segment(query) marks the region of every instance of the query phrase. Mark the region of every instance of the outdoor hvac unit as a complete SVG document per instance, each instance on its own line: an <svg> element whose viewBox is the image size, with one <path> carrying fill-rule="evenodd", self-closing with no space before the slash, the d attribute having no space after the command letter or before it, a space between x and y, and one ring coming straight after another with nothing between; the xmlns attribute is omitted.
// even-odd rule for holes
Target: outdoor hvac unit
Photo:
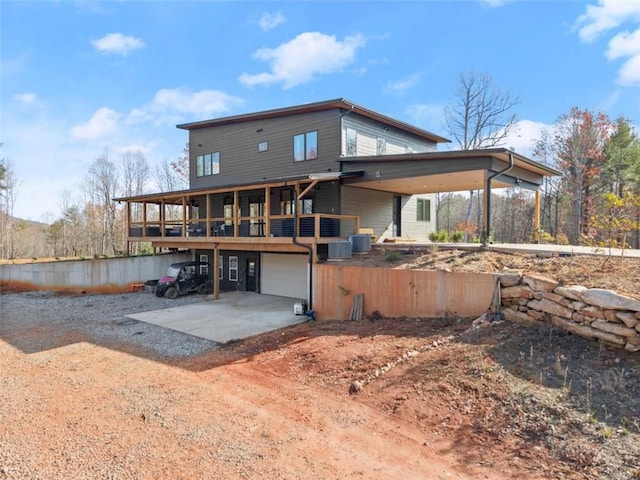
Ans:
<svg viewBox="0 0 640 480"><path fill-rule="evenodd" d="M297 315L305 315L307 310L307 303L304 301L300 301L302 302L298 302L294 303L294 314Z"/></svg>
<svg viewBox="0 0 640 480"><path fill-rule="evenodd" d="M350 241L352 245L352 252L367 252L371 251L371 236L367 234L354 234L350 236Z"/></svg>
<svg viewBox="0 0 640 480"><path fill-rule="evenodd" d="M348 259L352 257L352 245L350 241L346 240L337 240L329 242L328 247L328 259Z"/></svg>

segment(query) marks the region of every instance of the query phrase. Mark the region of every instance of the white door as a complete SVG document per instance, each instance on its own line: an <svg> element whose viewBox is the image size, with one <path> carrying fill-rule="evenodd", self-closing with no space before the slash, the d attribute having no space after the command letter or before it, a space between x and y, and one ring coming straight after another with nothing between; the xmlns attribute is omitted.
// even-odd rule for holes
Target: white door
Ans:
<svg viewBox="0 0 640 480"><path fill-rule="evenodd" d="M260 293L288 297L299 299L307 299L308 295L308 255L301 255L262 253L260 265Z"/></svg>

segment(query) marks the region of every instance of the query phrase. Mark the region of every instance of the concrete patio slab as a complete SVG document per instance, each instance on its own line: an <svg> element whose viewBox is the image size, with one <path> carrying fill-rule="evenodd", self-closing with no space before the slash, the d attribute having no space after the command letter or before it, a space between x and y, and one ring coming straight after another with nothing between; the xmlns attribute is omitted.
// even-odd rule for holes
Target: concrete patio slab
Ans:
<svg viewBox="0 0 640 480"><path fill-rule="evenodd" d="M221 295L219 299L183 306L128 315L130 318L214 341L218 343L226 343L230 341L249 337L306 321L306 316L294 314L293 306L297 299L245 292L229 292Z"/></svg>

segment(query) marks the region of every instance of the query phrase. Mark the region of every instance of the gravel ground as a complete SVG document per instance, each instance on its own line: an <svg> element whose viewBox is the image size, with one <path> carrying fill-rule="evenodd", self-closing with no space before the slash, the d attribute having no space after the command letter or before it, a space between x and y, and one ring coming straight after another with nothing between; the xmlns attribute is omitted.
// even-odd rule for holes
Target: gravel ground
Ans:
<svg viewBox="0 0 640 480"><path fill-rule="evenodd" d="M204 301L207 296L189 295L170 300L147 293L134 293L110 295L60 295L45 291L0 294L0 336L25 353L31 353L57 347L68 342L68 332L78 332L77 341L86 341L107 347L125 350L143 348L150 356L164 358L179 358L202 354L218 347L217 343L125 317L130 314L186 305ZM39 328L55 326L50 336L43 339L40 335L12 337L11 332L14 325Z"/></svg>

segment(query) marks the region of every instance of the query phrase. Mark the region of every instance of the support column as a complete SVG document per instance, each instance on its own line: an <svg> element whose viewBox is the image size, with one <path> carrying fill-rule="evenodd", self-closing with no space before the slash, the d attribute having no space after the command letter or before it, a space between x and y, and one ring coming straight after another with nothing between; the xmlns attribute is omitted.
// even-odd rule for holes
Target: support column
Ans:
<svg viewBox="0 0 640 480"><path fill-rule="evenodd" d="M219 300L220 289L219 266L220 259L219 256L219 248L218 244L214 244L213 272L212 272L214 287L214 292L213 296L214 300Z"/></svg>
<svg viewBox="0 0 640 480"><path fill-rule="evenodd" d="M270 226L271 220L270 218L271 202L270 200L271 190L268 185L265 189L265 202L264 220L265 224L264 229L264 237L271 237L271 230Z"/></svg>
<svg viewBox="0 0 640 480"><path fill-rule="evenodd" d="M540 209L541 205L540 200L540 194L539 190L536 190L534 200L534 216L533 220L534 236L534 242L539 244L540 240Z"/></svg>
<svg viewBox="0 0 640 480"><path fill-rule="evenodd" d="M482 213L481 243L488 243L490 236L490 230L491 198L491 187L490 180L488 176L488 172L486 169L484 172L484 199Z"/></svg>

